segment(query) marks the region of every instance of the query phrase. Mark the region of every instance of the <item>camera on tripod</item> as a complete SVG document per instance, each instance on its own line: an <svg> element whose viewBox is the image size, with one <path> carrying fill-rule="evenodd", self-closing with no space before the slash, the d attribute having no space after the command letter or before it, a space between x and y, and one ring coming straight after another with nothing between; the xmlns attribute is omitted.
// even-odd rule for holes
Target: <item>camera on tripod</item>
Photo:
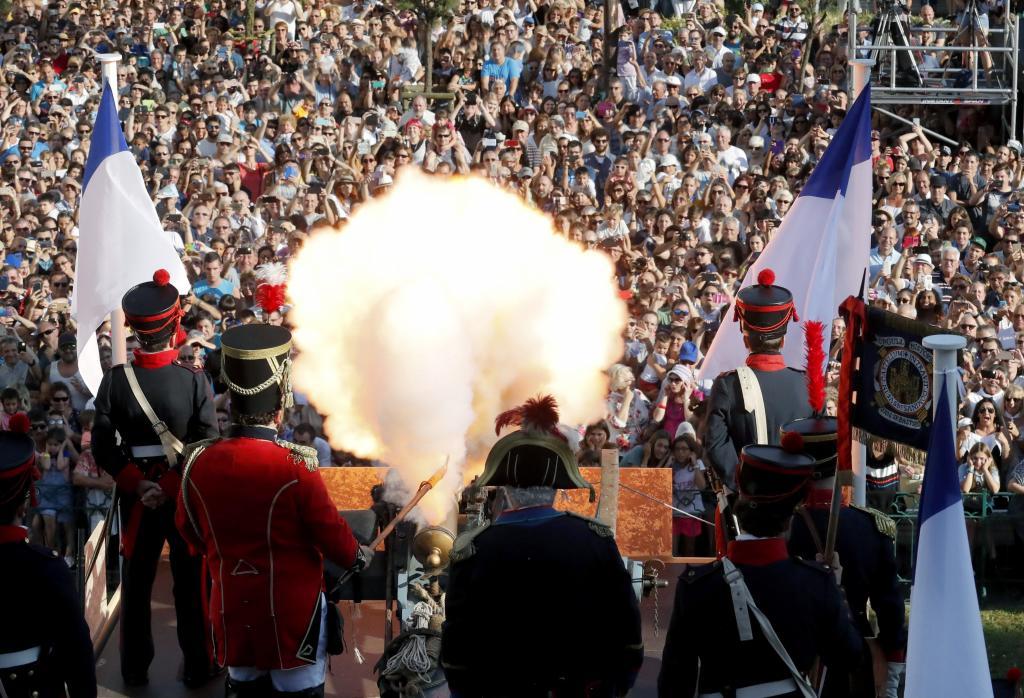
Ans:
<svg viewBox="0 0 1024 698"><path fill-rule="evenodd" d="M896 49L873 49L871 56L880 66L880 72L891 71L895 74L896 85L903 87L920 87L923 83L922 76L911 51L908 37L907 18L909 14L909 5L902 0L881 0L879 13L872 24L875 44L886 44Z"/></svg>
<svg viewBox="0 0 1024 698"><path fill-rule="evenodd" d="M897 12L903 14L909 14L910 11L909 4L900 0L882 0L880 4L880 8L882 12Z"/></svg>

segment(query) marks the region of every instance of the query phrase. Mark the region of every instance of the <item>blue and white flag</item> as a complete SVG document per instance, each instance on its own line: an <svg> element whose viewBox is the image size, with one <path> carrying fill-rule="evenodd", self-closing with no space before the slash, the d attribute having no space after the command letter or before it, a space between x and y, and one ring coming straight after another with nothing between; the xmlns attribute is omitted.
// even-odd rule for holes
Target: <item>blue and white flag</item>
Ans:
<svg viewBox="0 0 1024 698"><path fill-rule="evenodd" d="M961 493L948 394L944 380L933 392L938 400L925 468L919 514L906 665L906 681L905 698L933 698L937 696L969 696L973 698L992 697L993 691L975 586Z"/></svg>
<svg viewBox="0 0 1024 698"><path fill-rule="evenodd" d="M111 312L120 307L122 297L133 285L152 279L155 270L162 268L169 272L171 282L180 293L187 293L190 287L184 267L172 243L170 235L163 230L133 154L128 148L118 119L117 106L109 85L105 85L93 132L93 138L85 169L79 220L79 234L76 274L71 309L78 328L79 372L95 396L102 377L95 332Z"/></svg>
<svg viewBox="0 0 1024 698"><path fill-rule="evenodd" d="M750 266L743 283L744 287L754 283L760 271L767 268L774 270L777 284L792 291L797 313L801 321L817 320L827 328L838 314L838 307L848 296L857 294L869 259L872 209L872 188L870 88L866 86L852 107L782 223L757 260ZM700 370L701 379L712 379L723 371L734 369L743 364L747 354L738 322L733 322L733 309L723 309L722 321ZM804 341L801 323L790 323L783 352L787 365L796 368L804 367ZM825 332L826 352L829 334Z"/></svg>

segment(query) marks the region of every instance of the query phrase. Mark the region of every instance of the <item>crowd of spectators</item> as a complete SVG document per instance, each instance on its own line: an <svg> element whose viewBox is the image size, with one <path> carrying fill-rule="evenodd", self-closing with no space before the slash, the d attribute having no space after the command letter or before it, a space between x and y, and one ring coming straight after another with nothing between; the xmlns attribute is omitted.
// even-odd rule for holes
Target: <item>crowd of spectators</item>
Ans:
<svg viewBox="0 0 1024 698"><path fill-rule="evenodd" d="M111 480L90 456L91 395L79 372L70 310L84 169L101 92L99 53L121 52L116 99L123 129L165 230L180 251L193 283L187 298L182 359L200 366L217 353L220 333L235 322L287 322L280 312L264 316L254 304L257 265L286 259L318 225L341 226L363 202L385 194L405 169L484 177L551 215L557 233L610 257L629 315L621 361L611 369L608 419L588 430L580 451L585 463L606 441L618 442L627 465L674 467L677 506L703 518L702 406L708 387L695 373L749 264L764 250L849 108L850 52L846 26L807 17L799 2L629 1L617 8L606 37L603 3L561 0L457 0L452 17L431 26L389 0L257 0L250 31L247 2L11 0L0 18L0 244L5 262L0 273L2 422L25 411L42 455L42 498L33 523L37 537L74 561L74 529L98 521L109 504ZM963 366L971 424L964 431L965 490L1004 482L1011 492L1024 492L1020 439L1024 326L1021 186L1024 170L1021 142L1001 139L985 107L931 108L907 105L895 108L914 128L876 114L872 142L876 194L869 284L872 304L969 335ZM359 462L328 447L315 409L301 404L287 416L286 437L317 447L324 465ZM833 323L829 405L834 411L842 321ZM692 519L677 525L681 548L691 551L703 528ZM972 443L984 443L1002 476L971 475L983 452ZM877 449L879 490L895 480L884 443ZM924 6L914 24L940 23L932 6ZM101 357L110 364L109 332L100 331ZM952 148L928 137L927 128L961 144ZM429 62L435 91L420 93ZM932 59L959 68L960 53ZM925 32L912 34L914 43L939 40ZM424 55L429 30L434 53Z"/></svg>

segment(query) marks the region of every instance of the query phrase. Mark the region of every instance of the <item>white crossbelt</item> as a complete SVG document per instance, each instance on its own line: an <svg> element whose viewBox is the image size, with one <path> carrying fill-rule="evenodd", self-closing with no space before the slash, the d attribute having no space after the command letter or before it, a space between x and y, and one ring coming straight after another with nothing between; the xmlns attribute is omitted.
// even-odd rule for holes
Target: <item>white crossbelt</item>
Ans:
<svg viewBox="0 0 1024 698"><path fill-rule="evenodd" d="M796 684L792 678L780 680L735 689L735 698L770 698L776 696L784 695L798 690ZM698 698L724 698L723 694L719 692L705 693L699 694Z"/></svg>
<svg viewBox="0 0 1024 698"><path fill-rule="evenodd" d="M756 443L764 445L769 443L767 426L765 405L762 391L756 375L748 366L741 366L736 370L738 378L745 410L753 415L755 426Z"/></svg>
<svg viewBox="0 0 1024 698"><path fill-rule="evenodd" d="M22 666L36 662L39 658L41 652L41 648L38 646L12 653L0 654L0 669L4 669Z"/></svg>
<svg viewBox="0 0 1024 698"><path fill-rule="evenodd" d="M162 445L147 445L143 446L135 446L131 447L131 453L134 458L161 458L165 457L165 452Z"/></svg>

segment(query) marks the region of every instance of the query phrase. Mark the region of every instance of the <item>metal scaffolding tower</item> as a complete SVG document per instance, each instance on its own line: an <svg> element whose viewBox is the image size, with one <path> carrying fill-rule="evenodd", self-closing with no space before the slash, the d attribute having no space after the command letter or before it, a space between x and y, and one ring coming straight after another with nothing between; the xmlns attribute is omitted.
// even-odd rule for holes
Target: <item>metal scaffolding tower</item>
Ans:
<svg viewBox="0 0 1024 698"><path fill-rule="evenodd" d="M876 66L871 75L872 101L874 105L904 105L908 104L992 106L1001 108L1001 120L1007 139L1018 137L1017 112L1019 33L1019 18L1009 11L1003 24L984 30L977 27L976 16L967 11L964 20L953 26L905 26L910 41L903 42L899 33L879 32L871 43L856 45L857 58L875 58ZM921 46L920 37L926 31L946 39L946 45ZM908 57L913 60L914 72L905 69Z"/></svg>

